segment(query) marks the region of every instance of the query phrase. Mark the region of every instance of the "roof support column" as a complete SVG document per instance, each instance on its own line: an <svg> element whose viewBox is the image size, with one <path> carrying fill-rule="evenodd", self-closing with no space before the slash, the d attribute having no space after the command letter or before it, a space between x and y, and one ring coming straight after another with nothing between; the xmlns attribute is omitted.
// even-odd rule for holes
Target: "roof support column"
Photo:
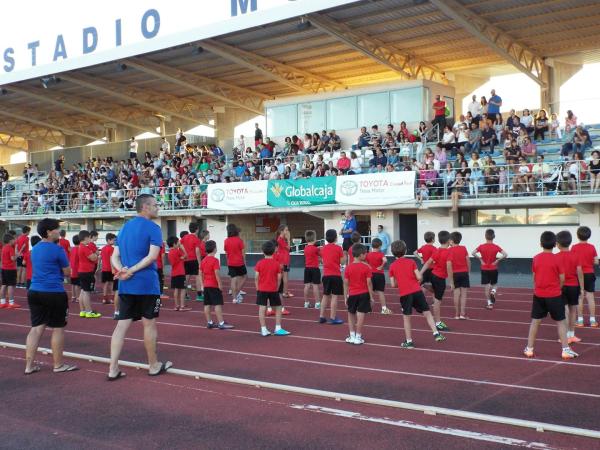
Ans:
<svg viewBox="0 0 600 450"><path fill-rule="evenodd" d="M477 89L488 81L490 77L481 77L461 75L456 74L453 84L455 88L455 117L457 121L461 114L466 114L468 110L463 110L463 103L464 99Z"/></svg>
<svg viewBox="0 0 600 450"><path fill-rule="evenodd" d="M578 72L584 67L580 64L570 64L558 62L551 58L547 58L546 63L548 67L548 89L542 89L540 94L541 96L540 101L541 107L547 110L549 114L554 113L560 114L560 116L564 116L566 111L561 110L560 88Z"/></svg>

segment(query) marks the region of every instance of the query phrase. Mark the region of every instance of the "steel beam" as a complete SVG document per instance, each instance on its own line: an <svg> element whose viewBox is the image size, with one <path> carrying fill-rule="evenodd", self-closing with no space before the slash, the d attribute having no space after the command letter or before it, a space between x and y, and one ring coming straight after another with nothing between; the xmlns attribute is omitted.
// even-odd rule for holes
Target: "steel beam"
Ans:
<svg viewBox="0 0 600 450"><path fill-rule="evenodd" d="M99 139L99 136L96 136L72 129L67 127L36 119L23 113L18 113L14 111L10 111L0 108L0 115L1 115L24 122L31 123L45 128L57 130L67 135L76 135L94 140Z"/></svg>

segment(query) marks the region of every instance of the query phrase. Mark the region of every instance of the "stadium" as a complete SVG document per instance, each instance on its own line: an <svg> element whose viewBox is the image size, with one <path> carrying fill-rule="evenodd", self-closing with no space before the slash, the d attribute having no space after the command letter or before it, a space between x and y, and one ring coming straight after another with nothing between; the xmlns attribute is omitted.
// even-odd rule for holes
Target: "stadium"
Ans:
<svg viewBox="0 0 600 450"><path fill-rule="evenodd" d="M0 388L5 404L0 440L2 448L356 448L367 445L388 448L600 448L600 427L597 422L600 331L595 315L596 246L600 233L600 119L595 83L600 72L599 3L585 0L360 0L223 0L216 2L109 2L101 4L12 4L5 9L14 22L0 30L0 228L2 235L2 287L0 291Z"/></svg>

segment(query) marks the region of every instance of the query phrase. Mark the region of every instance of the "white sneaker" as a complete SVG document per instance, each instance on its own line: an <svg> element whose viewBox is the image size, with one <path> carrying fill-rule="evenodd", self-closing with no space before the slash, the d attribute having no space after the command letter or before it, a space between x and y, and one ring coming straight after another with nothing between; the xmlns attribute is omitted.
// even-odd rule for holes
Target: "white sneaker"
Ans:
<svg viewBox="0 0 600 450"><path fill-rule="evenodd" d="M320 309L321 304L320 302L316 302L314 308L316 309Z"/></svg>
<svg viewBox="0 0 600 450"><path fill-rule="evenodd" d="M386 306L384 306L383 308L382 306L381 312L382 314L387 315L393 314L392 310L390 309Z"/></svg>
<svg viewBox="0 0 600 450"><path fill-rule="evenodd" d="M364 344L365 340L361 337L356 337L353 342L353 344L358 345Z"/></svg>
<svg viewBox="0 0 600 450"><path fill-rule="evenodd" d="M245 291L241 290L239 292L240 295L246 295L247 293Z"/></svg>
<svg viewBox="0 0 600 450"><path fill-rule="evenodd" d="M187 289L192 289L192 285L187 285Z"/></svg>
<svg viewBox="0 0 600 450"><path fill-rule="evenodd" d="M262 337L266 337L271 335L271 332L269 330L263 331L261 329L261 335Z"/></svg>
<svg viewBox="0 0 600 450"><path fill-rule="evenodd" d="M308 301L304 302L304 308L310 308L310 303L311 302Z"/></svg>
<svg viewBox="0 0 600 450"><path fill-rule="evenodd" d="M354 340L356 339L350 336L348 336L345 340L345 342L350 344L354 344Z"/></svg>
<svg viewBox="0 0 600 450"><path fill-rule="evenodd" d="M241 292L240 292L236 298L236 303L238 303L238 304L243 302L243 298Z"/></svg>

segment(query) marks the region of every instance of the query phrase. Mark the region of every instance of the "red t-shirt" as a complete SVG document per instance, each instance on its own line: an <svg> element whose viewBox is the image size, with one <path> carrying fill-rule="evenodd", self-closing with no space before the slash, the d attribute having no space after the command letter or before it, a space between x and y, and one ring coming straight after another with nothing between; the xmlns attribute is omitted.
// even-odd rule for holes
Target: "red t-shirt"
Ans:
<svg viewBox="0 0 600 450"><path fill-rule="evenodd" d="M557 254L543 252L538 254L533 258L532 265L532 271L535 275L534 282L534 295L546 298L561 297L560 274L564 272L560 259Z"/></svg>
<svg viewBox="0 0 600 450"><path fill-rule="evenodd" d="M481 266L481 270L497 270L497 265L493 263L496 261L498 253L500 253L503 251L501 247L493 243L486 243L478 246L476 250L481 256L483 262Z"/></svg>
<svg viewBox="0 0 600 450"><path fill-rule="evenodd" d="M171 266L171 277L185 275L185 271L183 259L183 251L178 248L174 248L169 251L168 256L169 262Z"/></svg>
<svg viewBox="0 0 600 450"><path fill-rule="evenodd" d="M567 250L565 251L560 251L557 255L564 271L565 279L564 286L573 286L577 287L579 284L577 273L577 267L581 265L578 255L573 253L572 251Z"/></svg>
<svg viewBox="0 0 600 450"><path fill-rule="evenodd" d="M96 245L93 241L90 241L89 246L93 251L93 252L97 252L98 251L98 247Z"/></svg>
<svg viewBox="0 0 600 450"><path fill-rule="evenodd" d="M16 238L16 249L19 249L23 254L25 251L29 251L29 236L24 234L22 234Z"/></svg>
<svg viewBox="0 0 600 450"><path fill-rule="evenodd" d="M425 263L430 259L437 249L434 245L427 243L418 249L418 253L422 256L423 262Z"/></svg>
<svg viewBox="0 0 600 450"><path fill-rule="evenodd" d="M59 245L64 249L67 256L68 258L70 255L70 243L67 239L61 238L59 240Z"/></svg>
<svg viewBox="0 0 600 450"><path fill-rule="evenodd" d="M448 253L448 260L451 261L453 273L461 273L468 272L468 267L466 259L468 258L468 252L465 246L459 245L455 245L457 246L450 247Z"/></svg>
<svg viewBox="0 0 600 450"><path fill-rule="evenodd" d="M344 273L344 277L348 280L348 295L351 296L369 293L367 279L372 279L372 274L370 266L362 262L357 261L347 266Z"/></svg>
<svg viewBox="0 0 600 450"><path fill-rule="evenodd" d="M181 243L185 250L187 254L185 261L192 261L197 260L196 252L196 248L200 248L200 240L196 234L190 233L181 238Z"/></svg>
<svg viewBox="0 0 600 450"><path fill-rule="evenodd" d="M277 237L277 249L276 253L277 253L279 262L284 265L289 266L290 262L290 244L286 240L286 239L282 237Z"/></svg>
<svg viewBox="0 0 600 450"><path fill-rule="evenodd" d="M581 242L576 244L571 247L571 251L578 256L582 267L583 273L594 273L594 259L598 256L595 248L593 245L586 242Z"/></svg>
<svg viewBox="0 0 600 450"><path fill-rule="evenodd" d="M224 245L224 250L226 254L227 264L229 266L236 267L245 266L243 256L245 246L243 240L237 236L225 238Z"/></svg>
<svg viewBox="0 0 600 450"><path fill-rule="evenodd" d="M220 264L217 258L211 255L207 255L201 262L200 267L203 277L204 283L204 287L218 288L218 284L215 272L220 269Z"/></svg>
<svg viewBox="0 0 600 450"><path fill-rule="evenodd" d="M71 278L78 278L79 257L78 256L79 252L79 248L74 246L71 252L70 257L71 274Z"/></svg>
<svg viewBox="0 0 600 450"><path fill-rule="evenodd" d="M421 287L419 282L415 274L415 270L417 270L417 266L414 260L402 257L395 260L390 266L389 270L390 278L394 278L398 287L399 293L401 297L420 291Z"/></svg>
<svg viewBox="0 0 600 450"><path fill-rule="evenodd" d="M92 243L87 245L81 244L79 245L78 260L78 273L88 273L95 272L96 268L96 261L91 261L88 257L96 252L92 248Z"/></svg>
<svg viewBox="0 0 600 450"><path fill-rule="evenodd" d="M201 258L205 258L207 256L206 247L205 241L201 240L200 241L199 246Z"/></svg>
<svg viewBox="0 0 600 450"><path fill-rule="evenodd" d="M384 254L379 251L372 251L366 254L366 261L369 265L371 267L372 273L378 273L383 274L385 270L381 269L377 269L383 264Z"/></svg>
<svg viewBox="0 0 600 450"><path fill-rule="evenodd" d="M432 274L436 275L437 277L446 279L448 277L447 268L447 262L449 255L449 248L439 247L441 248L437 248L431 258L434 262L432 272Z"/></svg>
<svg viewBox="0 0 600 450"><path fill-rule="evenodd" d="M23 254L23 258L26 268L26 280L31 280L32 278L32 269L31 255L31 251L28 251Z"/></svg>
<svg viewBox="0 0 600 450"><path fill-rule="evenodd" d="M254 271L259 274L258 285L258 291L265 292L278 292L278 275L282 270L279 262L273 258L265 258L257 262Z"/></svg>
<svg viewBox="0 0 600 450"><path fill-rule="evenodd" d="M163 243L159 251L159 253L156 261L157 267L157 269L163 269L164 265L163 261L163 257L165 253L165 244Z"/></svg>
<svg viewBox="0 0 600 450"><path fill-rule="evenodd" d="M445 117L445 108L446 106L445 101L439 100L441 101L435 101L433 105L436 117L440 116Z"/></svg>
<svg viewBox="0 0 600 450"><path fill-rule="evenodd" d="M102 249L100 254L101 256L101 268L102 272L111 272L111 265L110 260L112 255L114 251L114 247L111 245L105 245Z"/></svg>
<svg viewBox="0 0 600 450"><path fill-rule="evenodd" d="M2 253L1 270L15 270L17 269L16 265L16 261L12 259L16 254L15 247L12 245L4 245L2 249Z"/></svg>
<svg viewBox="0 0 600 450"><path fill-rule="evenodd" d="M321 252L321 256L323 263L323 276L341 276L341 271L340 262L344 255L342 247L333 243L329 243L322 247Z"/></svg>
<svg viewBox="0 0 600 450"><path fill-rule="evenodd" d="M319 259L320 249L314 244L309 244L304 247L305 265L306 268L319 268Z"/></svg>

